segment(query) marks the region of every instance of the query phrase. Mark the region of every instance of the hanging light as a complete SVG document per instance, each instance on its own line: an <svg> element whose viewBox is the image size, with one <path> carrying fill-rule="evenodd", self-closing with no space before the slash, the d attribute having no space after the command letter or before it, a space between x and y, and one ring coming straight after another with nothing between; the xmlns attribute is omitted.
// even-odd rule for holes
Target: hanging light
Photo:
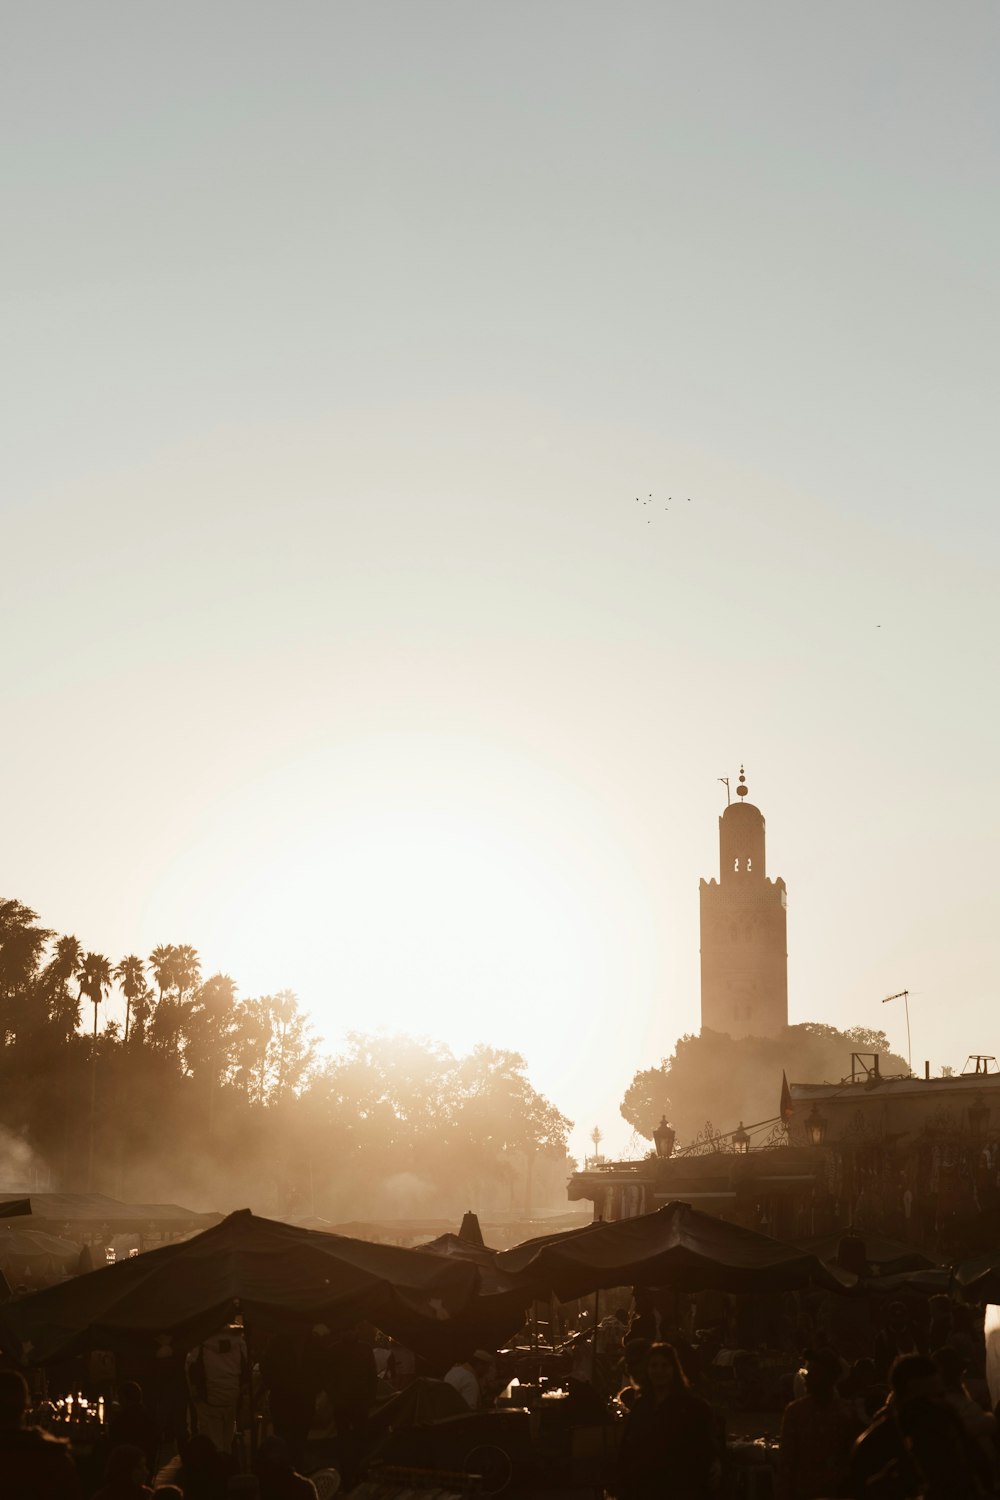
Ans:
<svg viewBox="0 0 1000 1500"><path fill-rule="evenodd" d="M815 1147L820 1147L824 1143L827 1127L827 1119L819 1113L816 1103L814 1102L810 1113L805 1122L805 1128L809 1144Z"/></svg>
<svg viewBox="0 0 1000 1500"><path fill-rule="evenodd" d="M750 1137L744 1128L741 1120L738 1128L732 1135L733 1146L736 1153L744 1155L749 1153L750 1145Z"/></svg>
<svg viewBox="0 0 1000 1500"><path fill-rule="evenodd" d="M665 1160L671 1156L676 1138L676 1132L664 1115L653 1133L654 1145L657 1157Z"/></svg>

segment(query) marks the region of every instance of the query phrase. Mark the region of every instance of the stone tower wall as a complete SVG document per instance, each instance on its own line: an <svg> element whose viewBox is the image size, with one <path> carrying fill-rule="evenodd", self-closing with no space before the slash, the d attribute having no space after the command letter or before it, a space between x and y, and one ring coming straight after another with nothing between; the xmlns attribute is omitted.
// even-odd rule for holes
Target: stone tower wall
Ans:
<svg viewBox="0 0 1000 1500"><path fill-rule="evenodd" d="M737 1037L749 1035L774 1036L788 1024L786 894L784 880L766 877L765 856L765 820L756 807L739 802L728 807L720 820L720 879L700 882L701 970L701 1026Z"/></svg>

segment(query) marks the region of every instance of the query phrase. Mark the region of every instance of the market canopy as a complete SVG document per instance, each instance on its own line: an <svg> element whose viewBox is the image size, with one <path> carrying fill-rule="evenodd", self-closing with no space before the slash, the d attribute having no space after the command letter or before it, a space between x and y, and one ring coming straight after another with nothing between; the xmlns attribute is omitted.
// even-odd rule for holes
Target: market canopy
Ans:
<svg viewBox="0 0 1000 1500"><path fill-rule="evenodd" d="M17 1282L30 1277L71 1273L76 1266L80 1255L80 1247L77 1243L26 1228L0 1228L0 1269L6 1274L8 1282Z"/></svg>
<svg viewBox="0 0 1000 1500"><path fill-rule="evenodd" d="M1000 1303L1000 1257L995 1251L963 1261L955 1270L955 1285L966 1301L976 1303Z"/></svg>
<svg viewBox="0 0 1000 1500"><path fill-rule="evenodd" d="M149 1341L158 1333L170 1334L183 1348L191 1348L240 1312L250 1328L271 1329L324 1323L334 1329L366 1317L388 1332L419 1344L420 1333L453 1328L463 1346L467 1338L462 1324L476 1309L479 1287L478 1267L467 1261L306 1230L255 1216L243 1209L192 1239L159 1248L9 1303L0 1311L0 1339L6 1351L28 1363L44 1363L89 1349Z"/></svg>
<svg viewBox="0 0 1000 1500"><path fill-rule="evenodd" d="M800 1248L814 1254L827 1264L839 1265L841 1255L856 1245L867 1266L878 1267L878 1275L887 1276L929 1269L935 1266L934 1260L913 1246L876 1232L859 1231L846 1227L837 1231L796 1241ZM845 1260L844 1269L853 1269Z"/></svg>
<svg viewBox="0 0 1000 1500"><path fill-rule="evenodd" d="M690 1291L717 1290L735 1293L789 1291L812 1285L840 1291L856 1279L826 1267L815 1255L730 1223L679 1202L672 1202L650 1214L591 1226L530 1241L494 1256L498 1269L519 1278L543 1295L551 1292L564 1300L603 1288L630 1285L661 1286Z"/></svg>
<svg viewBox="0 0 1000 1500"><path fill-rule="evenodd" d="M180 1229L184 1226L206 1226L219 1221L219 1215L201 1213L173 1203L127 1203L96 1193L43 1192L31 1194L30 1199L5 1198L0 1193L0 1223L18 1215L29 1214L38 1221L106 1226L117 1229L133 1226L139 1228L154 1224L160 1230Z"/></svg>
<svg viewBox="0 0 1000 1500"><path fill-rule="evenodd" d="M169 1334L181 1348L191 1348L239 1313L252 1331L306 1329L320 1322L334 1329L364 1318L430 1358L452 1359L483 1343L496 1347L518 1329L531 1299L553 1293L564 1300L612 1286L648 1285L747 1293L794 1290L811 1285L841 1290L846 1283L812 1255L676 1202L646 1216L550 1235L498 1253L449 1235L427 1249L409 1249L299 1228L241 1211L190 1239L147 1252L9 1303L0 1310L0 1339L4 1352L26 1363L43 1364L96 1347L147 1346L157 1334Z"/></svg>
<svg viewBox="0 0 1000 1500"><path fill-rule="evenodd" d="M30 1198L0 1198L0 1222L16 1217L28 1216L33 1212Z"/></svg>

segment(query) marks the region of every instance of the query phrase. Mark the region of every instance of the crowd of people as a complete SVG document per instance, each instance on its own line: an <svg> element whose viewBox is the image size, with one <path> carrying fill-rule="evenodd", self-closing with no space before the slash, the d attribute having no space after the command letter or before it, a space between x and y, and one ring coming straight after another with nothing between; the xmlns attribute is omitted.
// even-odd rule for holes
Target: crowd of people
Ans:
<svg viewBox="0 0 1000 1500"><path fill-rule="evenodd" d="M56 1404L16 1370L0 1370L0 1495L5 1500L83 1500L144 1500L155 1493L157 1500L227 1500L232 1494L262 1500L326 1500L340 1488L340 1474L324 1466L307 1477L298 1470L321 1401L324 1422L344 1444L363 1423L376 1400L378 1373L373 1344L357 1327L333 1332L323 1327L267 1339L261 1359L253 1368L241 1328L225 1329L188 1351L177 1351L170 1336L160 1335L147 1355L116 1358L104 1350L50 1372L43 1385L56 1391L62 1385L87 1395ZM251 1445L243 1440L262 1406L268 1420ZM87 1479L96 1459L101 1471L96 1489ZM86 1450L86 1460L75 1461L74 1451Z"/></svg>
<svg viewBox="0 0 1000 1500"><path fill-rule="evenodd" d="M981 1316L942 1295L924 1304L890 1303L881 1326L874 1329L868 1307L868 1342L872 1350L851 1361L828 1342L804 1350L781 1414L773 1488L775 1500L963 1500L1000 1494L1000 1431L986 1385ZM617 1399L626 1412L618 1466L616 1500L710 1500L725 1490L725 1412L699 1392L708 1390L703 1350L652 1306L651 1294L641 1293L630 1320L622 1308L603 1321L597 1335L622 1341L618 1372L626 1379ZM734 1373L732 1392L738 1394L738 1376Z"/></svg>
<svg viewBox="0 0 1000 1500"><path fill-rule="evenodd" d="M751 1351L720 1350L736 1330L776 1314L766 1299L726 1299L728 1326L694 1330L694 1323L711 1304L636 1288L631 1302L597 1321L581 1310L566 1349L567 1408L580 1423L616 1426L615 1468L594 1472L592 1493L608 1492L618 1500L720 1500L737 1493L725 1426L735 1411L770 1407L780 1431L774 1449L773 1500L967 1500L1000 1494L998 1428L987 1390L981 1316L945 1296L867 1309L867 1326L828 1307L808 1322L811 1340L768 1392ZM381 1394L396 1392L420 1373L419 1360L363 1325L335 1331L320 1327L270 1337L252 1363L241 1328L232 1326L185 1352L163 1334L143 1359L116 1361L99 1350L73 1372L107 1416L99 1431L103 1474L87 1485L74 1462L68 1443L48 1431L55 1408L16 1371L0 1371L0 1497L38 1500L222 1500L237 1494L264 1500L323 1500L352 1486L352 1465ZM441 1374L455 1407L477 1412L492 1405L510 1375L493 1351L476 1347ZM337 1467L316 1457L316 1428L335 1434ZM241 1450L239 1435L254 1426L255 1442Z"/></svg>

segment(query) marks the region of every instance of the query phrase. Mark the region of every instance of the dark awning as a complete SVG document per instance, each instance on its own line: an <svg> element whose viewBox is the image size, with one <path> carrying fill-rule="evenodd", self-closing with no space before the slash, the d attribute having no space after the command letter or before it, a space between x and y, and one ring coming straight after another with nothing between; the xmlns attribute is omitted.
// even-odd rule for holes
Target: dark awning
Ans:
<svg viewBox="0 0 1000 1500"><path fill-rule="evenodd" d="M32 1215L32 1207L30 1198L0 1200L0 1222L16 1217Z"/></svg>
<svg viewBox="0 0 1000 1500"><path fill-rule="evenodd" d="M189 1240L150 1251L6 1304L0 1313L0 1335L6 1351L30 1363L43 1363L95 1347L149 1341L158 1333L169 1333L184 1347L192 1347L240 1311L250 1327L268 1328L325 1324L335 1328L366 1317L388 1332L408 1337L459 1323L480 1301L478 1270L472 1262L306 1230L255 1216L245 1209Z"/></svg>
<svg viewBox="0 0 1000 1500"><path fill-rule="evenodd" d="M528 1242L496 1256L498 1268L526 1279L542 1293L551 1291L564 1300L601 1288L629 1285L668 1286L683 1290L718 1290L737 1292L793 1290L810 1285L842 1290L848 1278L835 1276L816 1256L695 1209L686 1203L674 1202L650 1214L593 1226Z"/></svg>

